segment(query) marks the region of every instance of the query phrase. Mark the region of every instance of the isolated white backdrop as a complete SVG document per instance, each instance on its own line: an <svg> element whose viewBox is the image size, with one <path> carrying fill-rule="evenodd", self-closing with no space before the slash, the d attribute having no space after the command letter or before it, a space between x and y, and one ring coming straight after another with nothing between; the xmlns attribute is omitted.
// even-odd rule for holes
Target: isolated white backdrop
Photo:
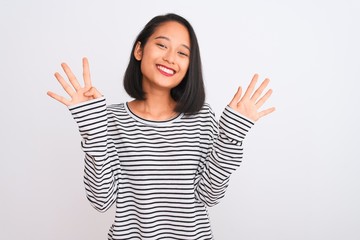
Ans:
<svg viewBox="0 0 360 240"><path fill-rule="evenodd" d="M261 78L270 77L274 93L266 107L276 106L278 111L256 124L247 138L244 162L231 178L229 189L221 204L209 209L215 237L219 240L238 239L309 240L328 239L360 239L359 125L360 49L360 4L357 0L247 1L198 1L190 0L172 1L48 0L0 0L0 30L1 132L0 219L0 239L62 239L105 239L114 217L114 207L104 214L96 212L86 200L83 183L83 154L80 148L80 137L75 124L66 108L45 95L47 90L63 93L52 73L61 70L60 63L65 61L81 76L81 57L89 57L94 85L107 97L110 104L129 100L122 87L122 79L133 41L146 22L155 15L174 12L184 16L191 22L197 33L201 49L208 101L219 116L239 85L246 86L255 72L259 73Z"/></svg>

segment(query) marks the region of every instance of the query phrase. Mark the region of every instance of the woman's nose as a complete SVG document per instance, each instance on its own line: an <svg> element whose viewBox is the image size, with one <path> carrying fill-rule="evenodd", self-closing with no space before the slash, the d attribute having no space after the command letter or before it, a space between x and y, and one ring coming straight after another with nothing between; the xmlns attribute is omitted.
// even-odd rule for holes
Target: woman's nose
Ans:
<svg viewBox="0 0 360 240"><path fill-rule="evenodd" d="M166 52L163 57L164 58L162 59L170 64L174 64L175 60L175 56L174 52L173 54L170 50Z"/></svg>

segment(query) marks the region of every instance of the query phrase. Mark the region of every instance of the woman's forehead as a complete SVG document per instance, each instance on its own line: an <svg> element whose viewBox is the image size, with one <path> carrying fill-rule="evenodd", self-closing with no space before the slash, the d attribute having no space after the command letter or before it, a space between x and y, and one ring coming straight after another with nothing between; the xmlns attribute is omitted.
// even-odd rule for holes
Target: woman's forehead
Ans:
<svg viewBox="0 0 360 240"><path fill-rule="evenodd" d="M157 27L151 37L153 39L157 39L161 38L172 42L182 44L188 46L190 46L190 35L188 29L183 25L177 22L173 21L169 21L162 24Z"/></svg>

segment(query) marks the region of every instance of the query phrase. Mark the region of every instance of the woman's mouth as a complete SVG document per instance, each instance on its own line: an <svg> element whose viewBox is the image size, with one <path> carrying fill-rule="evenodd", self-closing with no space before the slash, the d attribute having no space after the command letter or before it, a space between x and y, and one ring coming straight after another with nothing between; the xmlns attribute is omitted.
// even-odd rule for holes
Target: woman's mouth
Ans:
<svg viewBox="0 0 360 240"><path fill-rule="evenodd" d="M156 65L158 69L163 75L168 76L173 76L175 74L175 70L168 68L162 65Z"/></svg>

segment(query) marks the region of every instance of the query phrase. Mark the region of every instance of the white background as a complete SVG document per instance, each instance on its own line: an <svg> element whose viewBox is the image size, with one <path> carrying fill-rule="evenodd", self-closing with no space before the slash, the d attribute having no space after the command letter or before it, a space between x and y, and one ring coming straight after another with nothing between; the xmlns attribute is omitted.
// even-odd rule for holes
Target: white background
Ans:
<svg viewBox="0 0 360 240"><path fill-rule="evenodd" d="M254 73L259 73L261 78L270 77L274 94L264 107L277 106L276 112L256 123L247 139L244 163L232 176L226 196L219 205L209 209L215 238L219 240L240 239L306 240L331 239L360 240L359 122L360 52L360 4L357 0L247 1L196 1L192 0L166 1L64 0L60 1L38 0L0 0L0 45L1 117L0 214L0 239L62 240L77 239L106 239L108 229L114 218L114 207L103 215L92 208L86 199L83 183L83 154L80 148L80 137L76 125L67 109L46 95L47 90L64 93L53 76L54 71L61 71L60 63L66 61L81 78L81 57L89 57L94 85L107 97L108 103L116 103L129 100L122 87L122 79L136 35L153 16L170 12L178 13L189 20L197 33L201 51L208 99L218 117L233 95L238 85L246 86Z"/></svg>

